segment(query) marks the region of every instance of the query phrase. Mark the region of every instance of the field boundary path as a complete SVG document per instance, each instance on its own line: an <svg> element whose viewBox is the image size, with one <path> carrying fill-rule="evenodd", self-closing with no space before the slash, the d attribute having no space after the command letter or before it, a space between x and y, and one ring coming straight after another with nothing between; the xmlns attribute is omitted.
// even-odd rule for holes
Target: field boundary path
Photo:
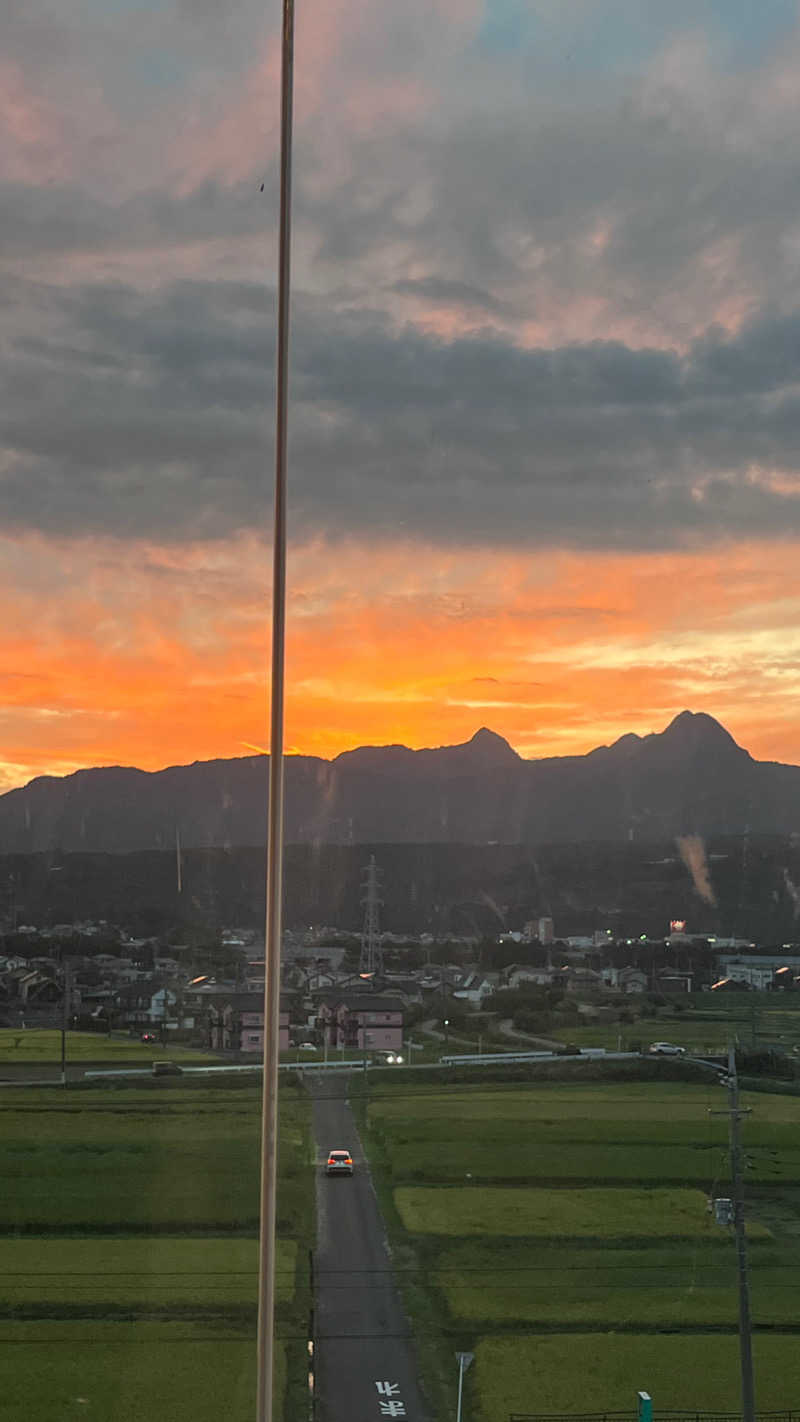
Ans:
<svg viewBox="0 0 800 1422"><path fill-rule="evenodd" d="M315 1309L315 1418L317 1422L378 1422L387 1417L424 1422L428 1414L419 1386L414 1344L397 1288L383 1220L356 1125L346 1097L347 1079L309 1072L316 1149L318 1241L314 1259ZM353 1177L327 1178L323 1170L328 1151L339 1148L350 1149L355 1165Z"/></svg>
<svg viewBox="0 0 800 1422"><path fill-rule="evenodd" d="M498 1031L502 1036L516 1040L532 1043L551 1050L563 1049L564 1044L562 1040L521 1032L514 1028L512 1019L503 1019L498 1024Z"/></svg>

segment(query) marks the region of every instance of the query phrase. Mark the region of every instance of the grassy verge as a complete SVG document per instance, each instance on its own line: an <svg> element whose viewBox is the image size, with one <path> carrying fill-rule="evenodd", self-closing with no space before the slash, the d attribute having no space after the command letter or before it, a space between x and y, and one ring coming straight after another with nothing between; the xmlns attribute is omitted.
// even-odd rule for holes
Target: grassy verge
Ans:
<svg viewBox="0 0 800 1422"><path fill-rule="evenodd" d="M220 1064L220 1055L201 1051L170 1042L145 1044L135 1038L111 1037L98 1033L70 1031L66 1035L66 1055L68 1063L88 1062L107 1063L111 1066L123 1061L144 1065L161 1058L184 1062L188 1065ZM0 1033L0 1066L32 1064L59 1064L61 1059L61 1034L59 1030L1 1028Z"/></svg>

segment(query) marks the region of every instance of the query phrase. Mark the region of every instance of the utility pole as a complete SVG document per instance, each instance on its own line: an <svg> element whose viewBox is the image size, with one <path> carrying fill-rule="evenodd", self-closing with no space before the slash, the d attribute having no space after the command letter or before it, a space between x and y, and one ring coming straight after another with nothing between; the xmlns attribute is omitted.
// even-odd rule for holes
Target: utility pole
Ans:
<svg viewBox="0 0 800 1422"><path fill-rule="evenodd" d="M71 981L71 965L68 959L62 962L63 980L62 1011L61 1042L61 1085L65 1087L67 1082L66 1065L66 1037L71 1009L72 990Z"/></svg>
<svg viewBox="0 0 800 1422"><path fill-rule="evenodd" d="M749 1280L747 1262L740 1124L742 1116L749 1114L747 1109L740 1106L735 1050L732 1045L729 1049L727 1080L729 1106L727 1111L711 1114L726 1114L729 1119L729 1139L734 1217L733 1222L737 1260L742 1411L743 1422L755 1422L755 1406Z"/></svg>
<svg viewBox="0 0 800 1422"><path fill-rule="evenodd" d="M272 1422L273 1406L278 1100L279 1014L283 871L284 711L286 600L288 398L290 304L292 133L294 50L294 0L283 0L282 9L279 226L274 511L272 577L272 628L270 718L270 760L266 899L261 1166L256 1403L256 1422Z"/></svg>

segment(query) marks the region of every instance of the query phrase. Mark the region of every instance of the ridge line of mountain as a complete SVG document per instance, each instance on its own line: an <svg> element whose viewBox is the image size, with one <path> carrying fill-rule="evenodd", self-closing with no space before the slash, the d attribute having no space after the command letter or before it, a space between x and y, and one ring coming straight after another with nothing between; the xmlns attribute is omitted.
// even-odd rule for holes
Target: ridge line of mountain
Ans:
<svg viewBox="0 0 800 1422"><path fill-rule="evenodd" d="M642 736L630 733L581 755L524 759L500 736L484 726L465 744L415 750L402 746L363 746L341 753L332 760L295 754L286 758L285 836L289 843L530 843L597 840L667 839L686 834L800 833L800 767L754 760L711 715L684 710L663 731ZM64 777L41 776L0 796L0 853L29 853L53 849L122 852L149 848L260 846L266 842L265 793L268 759L264 754L166 767L158 772L118 766L86 768Z"/></svg>

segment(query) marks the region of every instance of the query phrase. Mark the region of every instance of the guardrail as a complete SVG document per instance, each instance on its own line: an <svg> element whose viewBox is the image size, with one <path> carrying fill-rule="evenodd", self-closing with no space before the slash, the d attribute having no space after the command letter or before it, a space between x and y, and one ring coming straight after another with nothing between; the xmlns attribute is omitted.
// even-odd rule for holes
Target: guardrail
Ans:
<svg viewBox="0 0 800 1422"><path fill-rule="evenodd" d="M278 1071L288 1071L365 1070L369 1064L362 1059L357 1060L320 1062L301 1061L279 1063ZM180 1075L207 1075L221 1073L263 1072L263 1063L259 1060L252 1063L238 1064L226 1064L211 1066L189 1066L179 1062L172 1063L180 1069ZM84 1079L141 1077L154 1077L153 1063L150 1067L125 1069L100 1069L85 1071L83 1075Z"/></svg>
<svg viewBox="0 0 800 1422"><path fill-rule="evenodd" d="M550 1051L528 1052L515 1052L511 1051L498 1053L452 1054L441 1056L439 1060L442 1065L455 1065L490 1064L547 1060L556 1059L558 1055Z"/></svg>
<svg viewBox="0 0 800 1422"><path fill-rule="evenodd" d="M635 1415L632 1409L625 1411L615 1411L575 1414L535 1414L509 1413L509 1422L633 1422ZM689 1410L683 1411L672 1411L659 1408L657 1416L667 1422L741 1422L741 1413L710 1412ZM796 1410L756 1412L756 1422L800 1422L800 1413Z"/></svg>
<svg viewBox="0 0 800 1422"><path fill-rule="evenodd" d="M557 1062L641 1060L643 1054L636 1052L617 1052L599 1048L582 1048L576 1053L542 1051L463 1054L447 1054L440 1057L438 1062L406 1064L404 1069L425 1070L463 1066L488 1066ZM311 1072L342 1071L394 1071L394 1066L374 1064L364 1059L322 1061L304 1060L279 1063L279 1071ZM253 1063L192 1067L178 1063L181 1075L208 1075L222 1073L263 1072L262 1062ZM140 1076L151 1077L153 1073L152 1066L146 1068L85 1071L84 1079L136 1077ZM693 1058L683 1056L682 1061L693 1062ZM715 1063L706 1062L707 1067Z"/></svg>
<svg viewBox="0 0 800 1422"><path fill-rule="evenodd" d="M554 1061L603 1060L615 1060L638 1059L641 1054L634 1052L610 1052L602 1048L583 1048L576 1053L558 1052L510 1052L495 1054L446 1055L440 1058L440 1064L448 1066L465 1065L489 1065Z"/></svg>

